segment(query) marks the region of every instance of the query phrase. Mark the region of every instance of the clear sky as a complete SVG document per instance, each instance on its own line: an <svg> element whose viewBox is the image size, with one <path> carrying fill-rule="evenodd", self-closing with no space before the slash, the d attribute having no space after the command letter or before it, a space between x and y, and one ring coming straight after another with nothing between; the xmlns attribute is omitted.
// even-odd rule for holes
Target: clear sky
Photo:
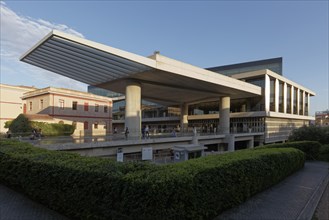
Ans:
<svg viewBox="0 0 329 220"><path fill-rule="evenodd" d="M316 96L311 99L311 113L329 108L328 89L329 85L328 54L329 49L328 22L328 0L320 1L311 1L162 1L158 2L142 1L1 1L1 82L6 84L35 86L41 88L49 86L62 87L86 91L88 86L78 82L18 61L19 57L52 29L56 29L137 54L145 56L151 55L155 50L160 51L164 55L200 67L211 67L278 57L283 57L283 76L316 92Z"/></svg>

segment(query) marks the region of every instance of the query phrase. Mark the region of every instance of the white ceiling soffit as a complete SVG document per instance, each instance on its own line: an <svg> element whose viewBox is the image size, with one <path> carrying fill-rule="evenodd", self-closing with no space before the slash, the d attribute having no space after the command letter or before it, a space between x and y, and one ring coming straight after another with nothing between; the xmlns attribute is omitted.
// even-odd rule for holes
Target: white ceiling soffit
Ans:
<svg viewBox="0 0 329 220"><path fill-rule="evenodd" d="M20 59L22 61L59 74L91 85L95 85L105 82L127 77L131 75L149 70L155 67L155 61L151 59L127 52L87 40L60 32L54 30L50 33L37 44L23 55Z"/></svg>

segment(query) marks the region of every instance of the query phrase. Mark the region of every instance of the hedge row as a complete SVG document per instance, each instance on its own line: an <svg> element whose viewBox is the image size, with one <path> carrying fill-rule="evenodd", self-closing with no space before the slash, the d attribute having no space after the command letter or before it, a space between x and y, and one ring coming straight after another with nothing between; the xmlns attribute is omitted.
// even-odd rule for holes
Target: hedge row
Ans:
<svg viewBox="0 0 329 220"><path fill-rule="evenodd" d="M48 136L54 136L69 135L73 134L74 130L75 130L75 126L67 124L63 124L51 123L42 122L30 121L24 114L20 114L17 118L11 121L7 121L5 127L5 128L9 128L9 129L15 137L16 136L20 135L21 136L27 136L31 135L33 129L35 129L38 131L41 129L43 135Z"/></svg>
<svg viewBox="0 0 329 220"><path fill-rule="evenodd" d="M329 144L325 144L327 145L322 145L320 149L320 154L318 159L320 160L329 162Z"/></svg>
<svg viewBox="0 0 329 220"><path fill-rule="evenodd" d="M296 149L275 149L243 150L221 155L213 155L175 164L159 166L147 163L118 163L107 159L82 157L71 153L49 151L35 148L25 143L1 140L0 145L0 180L9 185L20 188L31 197L72 218L81 219L212 219L224 210L236 206L255 194L277 183L287 176L304 166L304 154Z"/></svg>
<svg viewBox="0 0 329 220"><path fill-rule="evenodd" d="M295 148L300 150L304 152L307 160L314 160L318 159L320 151L321 145L319 142L315 141L298 141L294 142L289 142L277 144L272 144L254 148L256 149L273 148Z"/></svg>

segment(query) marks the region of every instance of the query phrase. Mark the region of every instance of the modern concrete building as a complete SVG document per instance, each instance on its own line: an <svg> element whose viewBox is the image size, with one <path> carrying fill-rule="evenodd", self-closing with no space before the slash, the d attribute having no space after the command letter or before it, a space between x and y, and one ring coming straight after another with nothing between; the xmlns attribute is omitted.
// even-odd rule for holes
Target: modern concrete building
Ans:
<svg viewBox="0 0 329 220"><path fill-rule="evenodd" d="M39 89L25 93L22 98L27 104L26 116L31 120L36 121L42 121L50 123L56 123L71 124L77 126L73 135L85 136L86 135L105 135L112 132L112 125L111 120L112 116L112 100L109 98L88 93L68 89L48 87L47 88Z"/></svg>
<svg viewBox="0 0 329 220"><path fill-rule="evenodd" d="M6 122L15 119L19 114L26 113L26 102L21 99L24 93L35 90L37 89L33 87L23 86L16 86L12 85L0 84L0 133L6 133L8 129L4 127Z"/></svg>
<svg viewBox="0 0 329 220"><path fill-rule="evenodd" d="M94 87L101 88L125 95L124 127L128 127L132 136L140 137L143 111L141 99L164 106L178 108L180 111L179 126L182 132L188 131L188 127L197 127L201 132L221 134L224 139L221 143L225 143L229 150L234 150L235 142L247 140L249 145L276 142L285 140L291 129L306 124L313 118L308 115L311 96L316 95L312 91L282 76L282 62L281 58L227 66L204 69L172 59L156 53L149 57L144 57L104 45L56 31L52 31L21 57L22 61L54 72L88 84ZM251 133L238 140L236 134L241 132Z"/></svg>

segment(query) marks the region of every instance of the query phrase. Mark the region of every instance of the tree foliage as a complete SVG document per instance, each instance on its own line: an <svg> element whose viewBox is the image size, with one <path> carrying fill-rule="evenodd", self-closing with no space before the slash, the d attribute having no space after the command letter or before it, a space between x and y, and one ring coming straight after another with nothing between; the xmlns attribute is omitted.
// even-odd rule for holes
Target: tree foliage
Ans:
<svg viewBox="0 0 329 220"><path fill-rule="evenodd" d="M19 133L26 134L30 134L30 133L32 129L31 124L29 120L24 114L20 114L19 116L10 123L9 128L12 133Z"/></svg>
<svg viewBox="0 0 329 220"><path fill-rule="evenodd" d="M329 144L329 127L325 127L309 126L303 126L303 127L296 129L295 129L289 137L289 141L317 141L321 143L322 144Z"/></svg>

